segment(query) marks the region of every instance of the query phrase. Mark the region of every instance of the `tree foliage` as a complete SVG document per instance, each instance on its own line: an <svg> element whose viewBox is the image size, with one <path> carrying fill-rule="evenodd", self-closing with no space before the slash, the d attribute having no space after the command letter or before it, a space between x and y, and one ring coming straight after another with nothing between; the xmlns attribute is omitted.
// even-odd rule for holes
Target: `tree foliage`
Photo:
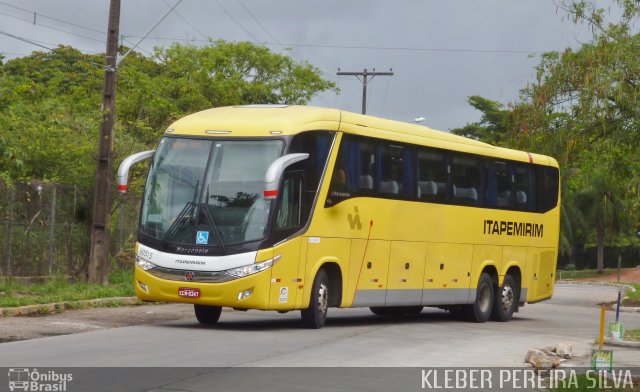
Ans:
<svg viewBox="0 0 640 392"><path fill-rule="evenodd" d="M273 53L266 48L248 43L232 43L217 40L201 47L177 44L167 48L157 48L151 56L133 52L119 67L116 98L115 153L120 158L155 144L166 127L173 121L186 114L212 107L253 103L305 104L318 92L336 88L333 83L322 78L318 69L307 63L298 63L286 56ZM103 55L84 54L71 47L61 46L49 52L34 52L29 56L0 63L0 172L6 177L16 179L40 179L77 184L90 189L94 175L103 81Z"/></svg>
<svg viewBox="0 0 640 392"><path fill-rule="evenodd" d="M600 8L592 1L559 0L559 6L575 23L586 23L592 29L593 39L577 48L543 54L536 68L536 77L521 90L520 99L503 112L501 104L477 97L470 97L470 104L483 113L481 121L452 131L497 144L547 154L555 157L560 163L563 181L562 246L567 253L588 241L597 244L600 268L606 230L610 233L624 233L628 227L624 223L636 223L639 217L640 161L636 158L640 136L640 36L633 27L638 20L639 8L636 1L618 0L613 3L619 7L611 12Z"/></svg>

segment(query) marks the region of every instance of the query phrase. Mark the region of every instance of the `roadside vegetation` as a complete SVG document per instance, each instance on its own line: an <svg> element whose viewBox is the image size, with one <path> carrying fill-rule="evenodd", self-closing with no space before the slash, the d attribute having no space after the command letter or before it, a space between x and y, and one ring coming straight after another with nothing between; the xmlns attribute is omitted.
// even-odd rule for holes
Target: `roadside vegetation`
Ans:
<svg viewBox="0 0 640 392"><path fill-rule="evenodd" d="M117 269L110 273L108 285L104 286L82 282L71 282L65 277L57 277L42 283L19 283L13 279L0 282L0 308L52 303L114 297L127 297L134 296L133 273L132 269Z"/></svg>

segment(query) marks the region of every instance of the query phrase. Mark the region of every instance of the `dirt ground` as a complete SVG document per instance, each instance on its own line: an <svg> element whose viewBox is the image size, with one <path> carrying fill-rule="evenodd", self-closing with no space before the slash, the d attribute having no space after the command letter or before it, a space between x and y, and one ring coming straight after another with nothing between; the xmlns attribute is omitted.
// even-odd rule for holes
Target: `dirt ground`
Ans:
<svg viewBox="0 0 640 392"><path fill-rule="evenodd" d="M195 321L192 305L184 304L155 304L151 305L130 306L107 308L92 308L66 311L57 314L40 316L18 317L0 317L0 343L83 332L99 329L113 328L136 325L151 324L159 322L191 318Z"/></svg>
<svg viewBox="0 0 640 392"><path fill-rule="evenodd" d="M620 282L625 283L640 283L640 268L626 268L621 270L621 275ZM613 283L617 282L617 272L610 274L605 274L601 276L596 277L588 278L575 279L575 281L586 281L605 282L609 282Z"/></svg>

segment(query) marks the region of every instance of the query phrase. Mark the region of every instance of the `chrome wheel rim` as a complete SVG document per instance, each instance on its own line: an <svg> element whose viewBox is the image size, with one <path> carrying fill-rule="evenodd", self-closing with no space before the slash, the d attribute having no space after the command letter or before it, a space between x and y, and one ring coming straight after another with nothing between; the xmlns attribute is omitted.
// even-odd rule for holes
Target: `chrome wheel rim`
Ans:
<svg viewBox="0 0 640 392"><path fill-rule="evenodd" d="M321 315L325 315L327 313L328 305L328 288L326 284L322 283L319 285L318 294L318 311Z"/></svg>
<svg viewBox="0 0 640 392"><path fill-rule="evenodd" d="M502 289L501 301L502 309L506 312L507 312L512 308L514 300L514 293L513 288L509 285L504 285Z"/></svg>

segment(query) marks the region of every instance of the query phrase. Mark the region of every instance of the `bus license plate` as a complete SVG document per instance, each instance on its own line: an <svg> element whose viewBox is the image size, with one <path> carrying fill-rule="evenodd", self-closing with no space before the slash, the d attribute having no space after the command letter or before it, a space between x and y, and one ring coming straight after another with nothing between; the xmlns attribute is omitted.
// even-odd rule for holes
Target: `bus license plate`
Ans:
<svg viewBox="0 0 640 392"><path fill-rule="evenodd" d="M178 295L182 297L191 298L199 298L201 293L199 288L179 288L178 291Z"/></svg>

